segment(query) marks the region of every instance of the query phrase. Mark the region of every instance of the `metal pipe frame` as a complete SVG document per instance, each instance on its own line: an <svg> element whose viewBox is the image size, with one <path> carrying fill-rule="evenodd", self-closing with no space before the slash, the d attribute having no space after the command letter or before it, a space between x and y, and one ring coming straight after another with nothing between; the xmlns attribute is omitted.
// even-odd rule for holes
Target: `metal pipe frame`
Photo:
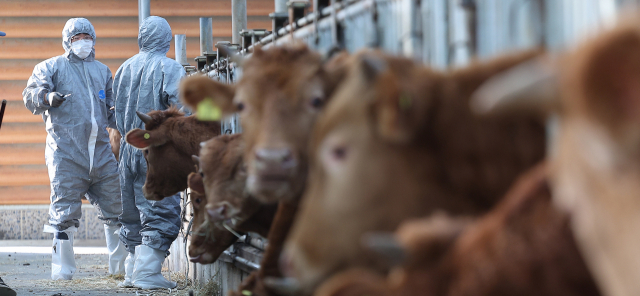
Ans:
<svg viewBox="0 0 640 296"><path fill-rule="evenodd" d="M138 7L139 27L145 19L150 16L150 0L138 0Z"/></svg>
<svg viewBox="0 0 640 296"><path fill-rule="evenodd" d="M232 43L237 44L241 44L241 40L240 31L247 29L247 5L246 0L231 0L232 14Z"/></svg>
<svg viewBox="0 0 640 296"><path fill-rule="evenodd" d="M210 17L204 17L199 19L200 29L200 52L203 57L205 53L213 51L213 39L212 18Z"/></svg>
<svg viewBox="0 0 640 296"><path fill-rule="evenodd" d="M177 62L184 66L189 66L189 64L187 58L186 39L186 35L182 34L176 34L174 38L175 40L175 58Z"/></svg>

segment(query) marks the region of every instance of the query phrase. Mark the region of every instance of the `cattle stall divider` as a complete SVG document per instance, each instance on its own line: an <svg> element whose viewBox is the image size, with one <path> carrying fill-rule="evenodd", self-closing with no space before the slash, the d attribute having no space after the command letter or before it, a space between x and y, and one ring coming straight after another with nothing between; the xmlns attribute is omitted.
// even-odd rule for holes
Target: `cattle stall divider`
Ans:
<svg viewBox="0 0 640 296"><path fill-rule="evenodd" d="M249 56L257 45L266 48L290 43L295 39L324 54L341 49L352 53L365 48L378 48L390 53L411 58L417 61L438 69L449 69L466 65L473 59L485 60L510 51L540 47L553 51L569 49L578 42L610 26L626 6L639 7L640 0L341 0L317 0L313 12L304 15L308 6L303 0L288 1L286 9L284 0L275 0L276 11L270 15L274 24L270 31L251 29L234 32L234 44L220 41L216 46L217 51L201 50L203 55L196 58L196 66L184 65L189 74L203 74L213 79L227 83L233 83L241 77L243 71L219 50L224 46L230 51ZM190 263L184 254L188 244L181 243L183 236L172 245L167 264L172 271L186 272L189 267L188 277L199 285L203 285L212 280L219 284L221 296L235 289L251 270L257 268L267 240L251 233L242 238L221 256L215 264L203 265ZM222 121L222 134L242 133L238 116L234 115ZM549 120L549 142L553 141L554 121ZM211 34L206 33L200 38L212 38Z"/></svg>

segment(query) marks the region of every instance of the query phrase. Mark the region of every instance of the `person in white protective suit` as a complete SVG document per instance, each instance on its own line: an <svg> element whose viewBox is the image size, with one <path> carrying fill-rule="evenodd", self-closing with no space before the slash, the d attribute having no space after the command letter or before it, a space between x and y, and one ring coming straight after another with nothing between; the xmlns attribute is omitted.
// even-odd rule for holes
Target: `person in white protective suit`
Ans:
<svg viewBox="0 0 640 296"><path fill-rule="evenodd" d="M160 201L147 200L143 194L142 189L146 179L147 165L142 151L128 144L123 136L121 142L119 167L123 210L120 219L122 226L120 237L129 252L125 266L126 271L124 281L118 285L124 287L132 286L144 289L165 288L174 288L176 283L165 279L161 273L161 266L173 241L177 238L180 228L180 195L166 197ZM113 85L114 97L116 101L115 113L118 131L124 136L134 128L144 128L144 124L135 112L147 113L153 110L164 110L172 106L181 107L178 97L178 86L181 78L186 75L184 68L176 61L167 57L172 38L171 28L165 19L155 16L150 16L143 21L139 28L138 43L140 51L122 64L116 73Z"/></svg>
<svg viewBox="0 0 640 296"><path fill-rule="evenodd" d="M112 152L106 127L115 128L112 93L112 74L108 67L96 60L94 47L96 40L94 26L85 18L72 18L64 25L62 45L66 53L46 60L36 65L23 93L24 104L34 115L41 115L46 125L47 136L46 140L45 159L49 174L51 190L49 216L49 225L45 225L45 231L54 233L52 253L52 280L71 280L76 270L73 247L73 239L81 217L81 199L84 195L97 210L98 216L103 222L109 256L109 273L114 274L124 274L124 262L127 254L125 246L119 241L120 224L118 218L122 211L117 164Z"/></svg>

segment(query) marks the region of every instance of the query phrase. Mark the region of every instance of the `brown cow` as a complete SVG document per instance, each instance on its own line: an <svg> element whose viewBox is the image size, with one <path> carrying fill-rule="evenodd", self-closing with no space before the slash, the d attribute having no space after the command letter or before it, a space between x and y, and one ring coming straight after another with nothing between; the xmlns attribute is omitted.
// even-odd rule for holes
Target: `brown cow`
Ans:
<svg viewBox="0 0 640 296"><path fill-rule="evenodd" d="M267 50L256 49L250 58L243 62L243 76L237 84L233 85L222 84L203 77L193 77L184 80L181 86L181 98L194 108L205 98L210 98L226 113L239 112L245 141L244 160L247 166L247 188L250 194L260 200L269 203L280 202L278 210L268 237L269 243L264 255L258 275L250 279L258 280L258 285L247 281L242 287L252 287L254 295L265 295L260 283L266 276L280 276L277 262L284 241L289 232L306 181L307 171L307 145L309 134L318 114L342 77L343 69L342 64L343 54L325 64L320 55L310 50L304 45L293 45L282 47L273 47Z"/></svg>
<svg viewBox="0 0 640 296"><path fill-rule="evenodd" d="M396 233L399 243L407 249L406 266L393 270L387 279L363 270L354 270L335 276L318 289L316 296L354 296L358 295L395 296L434 295L452 296L539 295L575 296L600 295L594 281L579 252L571 231L569 215L554 206L547 181L548 174L545 166L541 165L522 177L494 209L474 224L465 220L437 217L404 223Z"/></svg>
<svg viewBox="0 0 640 296"><path fill-rule="evenodd" d="M220 255L238 239L233 233L227 230L211 226L206 218L207 214L206 209L207 199L204 193L204 187L200 173L190 173L188 179L188 183L191 190L190 198L194 213L192 224L192 231L191 240L188 251L191 262L195 262L203 264L207 264L215 262Z"/></svg>
<svg viewBox="0 0 640 296"><path fill-rule="evenodd" d="M551 166L551 177L555 203L570 213L573 231L590 269L604 293L608 295L640 295L640 259L637 255L640 245L640 198L640 103L640 24L635 14L628 23L623 22L616 28L597 37L561 59L556 68L552 66L523 69L528 74L520 77L531 79L530 84L523 83L523 90L527 91L524 109L526 114L532 111L530 103L537 95L546 106L558 106L559 124ZM516 90L502 95L497 101L479 97L481 110L498 111L505 107L517 107L517 104L505 104L513 98L524 95ZM545 68L552 79L546 79L548 88L533 78L543 77ZM554 93L560 94L559 103L550 103L559 96L548 96ZM536 70L543 75L535 75Z"/></svg>
<svg viewBox="0 0 640 296"><path fill-rule="evenodd" d="M310 177L302 208L288 242L285 262L307 293L331 274L347 267L376 267L377 261L358 244L362 234L369 231L393 231L406 218L426 216L438 209L454 214L477 214L488 210L502 197L516 177L542 159L545 151L545 127L536 116L514 116L497 119L478 118L471 113L468 102L471 94L480 84L494 74L535 56L537 51L505 57L450 73L441 73L419 65L408 59L391 57L374 51L360 53L350 67L350 71L317 123L312 137ZM386 271L386 266L380 266L379 271Z"/></svg>
<svg viewBox="0 0 640 296"><path fill-rule="evenodd" d="M135 147L144 151L144 156L147 161L147 167L146 182L142 189L145 197L150 200L161 200L165 197L173 195L187 188L187 176L195 170L190 156L198 154L200 143L220 134L221 130L219 121L207 122L199 122L194 115L185 117L183 112L178 111L174 106L164 111L151 111L148 115L138 112L138 115L145 124L145 130L139 129L134 129L128 132L125 137L126 142Z"/></svg>
<svg viewBox="0 0 640 296"><path fill-rule="evenodd" d="M189 252L192 261L204 264L213 263L226 248L236 241L237 237L223 227L222 223L240 233L252 232L267 237L276 209L277 205L263 205L254 198L246 194L244 186L246 181L246 172L243 168L242 156L243 152L243 142L240 134L219 136L205 142L201 149L199 159L196 159L200 165L199 173L191 173L189 177L189 185L194 195L203 199L194 199L193 204L195 212L193 226L194 231ZM213 211L217 220L207 215L207 210ZM206 191L206 195L198 194Z"/></svg>
<svg viewBox="0 0 640 296"><path fill-rule="evenodd" d="M247 175L242 156L244 151L244 142L241 134L223 135L205 142L200 152L200 165L204 190L207 198L209 218L212 222L217 224L226 223L235 230L243 232L254 232L262 236L267 237L277 205L273 204L262 204L245 190Z"/></svg>

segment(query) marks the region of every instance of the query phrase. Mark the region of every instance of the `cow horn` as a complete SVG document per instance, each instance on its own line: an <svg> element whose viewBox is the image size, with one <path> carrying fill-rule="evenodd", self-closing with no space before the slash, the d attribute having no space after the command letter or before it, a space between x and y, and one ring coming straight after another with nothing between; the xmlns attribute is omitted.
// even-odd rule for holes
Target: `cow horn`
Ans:
<svg viewBox="0 0 640 296"><path fill-rule="evenodd" d="M520 64L490 79L486 82L474 93L470 102L470 106L473 111L478 114L502 114L517 111L524 111L534 110L546 114L559 109L559 100L558 79L556 70L549 66L548 62L538 58Z"/></svg>
<svg viewBox="0 0 640 296"><path fill-rule="evenodd" d="M396 266L405 262L406 254L404 247L400 244L392 233L387 233L377 232L375 233L368 233L364 234L361 241L364 247L380 255L389 262L391 266Z"/></svg>
<svg viewBox="0 0 640 296"><path fill-rule="evenodd" d="M191 157L193 162L195 163L193 164L199 165L200 161L199 156L195 155L192 155Z"/></svg>
<svg viewBox="0 0 640 296"><path fill-rule="evenodd" d="M141 119L143 123L147 124L152 121L152 117L144 113L137 111L136 112L137 116Z"/></svg>
<svg viewBox="0 0 640 296"><path fill-rule="evenodd" d="M281 295L299 295L301 291L301 287L296 279L288 277L285 278L267 277L264 280L264 285L272 289L277 293Z"/></svg>
<svg viewBox="0 0 640 296"><path fill-rule="evenodd" d="M363 55L361 59L362 59L362 70L368 80L373 80L381 73L387 70L387 62L380 57L375 55L376 54L372 54L366 53L368 54Z"/></svg>
<svg viewBox="0 0 640 296"><path fill-rule="evenodd" d="M243 66L242 65L245 59L242 55L241 55L232 50L227 46L222 46L218 48L219 52L219 55L226 56L230 57L231 61L235 63L239 66Z"/></svg>

